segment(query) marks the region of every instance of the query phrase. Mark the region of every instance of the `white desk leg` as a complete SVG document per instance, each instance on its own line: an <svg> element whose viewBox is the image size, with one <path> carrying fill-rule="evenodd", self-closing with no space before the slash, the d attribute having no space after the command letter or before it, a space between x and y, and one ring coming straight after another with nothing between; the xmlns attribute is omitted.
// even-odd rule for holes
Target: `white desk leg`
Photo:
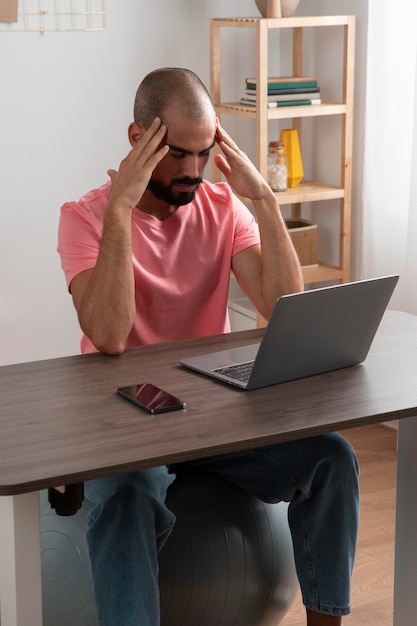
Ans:
<svg viewBox="0 0 417 626"><path fill-rule="evenodd" d="M417 625L417 417L399 420L398 453L397 488L395 546L394 610L394 626L408 626Z"/></svg>
<svg viewBox="0 0 417 626"><path fill-rule="evenodd" d="M42 626L42 592L41 569L40 533L39 492L13 496L0 496L0 584L1 626Z"/></svg>

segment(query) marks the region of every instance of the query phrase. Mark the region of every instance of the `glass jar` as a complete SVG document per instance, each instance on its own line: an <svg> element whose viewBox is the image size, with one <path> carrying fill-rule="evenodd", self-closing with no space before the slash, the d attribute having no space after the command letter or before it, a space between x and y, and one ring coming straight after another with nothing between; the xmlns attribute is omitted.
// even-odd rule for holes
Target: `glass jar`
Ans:
<svg viewBox="0 0 417 626"><path fill-rule="evenodd" d="M267 181L273 191L287 191L288 169L288 164L286 155L284 153L284 143L277 141L270 141L268 148L268 158Z"/></svg>

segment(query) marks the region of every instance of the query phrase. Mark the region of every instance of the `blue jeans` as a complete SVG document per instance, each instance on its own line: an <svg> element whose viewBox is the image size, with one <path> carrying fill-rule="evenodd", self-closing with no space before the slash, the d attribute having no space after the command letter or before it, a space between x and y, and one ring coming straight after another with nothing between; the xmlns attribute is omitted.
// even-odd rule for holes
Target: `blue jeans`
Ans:
<svg viewBox="0 0 417 626"><path fill-rule="evenodd" d="M359 512L358 462L351 446L340 434L335 433L191 462L187 464L217 474L266 502L289 501L289 523L293 541L296 567L304 603L308 608L330 615L344 615L350 613L350 581L356 547ZM159 622L158 567L157 554L172 529L175 519L165 505L166 492L174 477L165 466L129 474L86 482L85 495L95 504L89 515L87 534L99 620L102 626L157 626Z"/></svg>

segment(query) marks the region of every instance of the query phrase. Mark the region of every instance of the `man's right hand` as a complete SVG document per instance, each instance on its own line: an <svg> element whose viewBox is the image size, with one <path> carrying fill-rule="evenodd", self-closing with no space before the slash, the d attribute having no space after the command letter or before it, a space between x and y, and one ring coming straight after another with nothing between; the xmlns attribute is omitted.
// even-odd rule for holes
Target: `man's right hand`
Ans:
<svg viewBox="0 0 417 626"><path fill-rule="evenodd" d="M169 150L167 144L160 146L168 128L162 122L160 118L156 118L148 129L141 135L128 154L121 162L118 171L111 169L107 172L111 179L111 194L109 200L109 206L116 206L125 208L129 210L138 205L146 189L153 172L158 163L163 159ZM141 126L136 125L139 134Z"/></svg>

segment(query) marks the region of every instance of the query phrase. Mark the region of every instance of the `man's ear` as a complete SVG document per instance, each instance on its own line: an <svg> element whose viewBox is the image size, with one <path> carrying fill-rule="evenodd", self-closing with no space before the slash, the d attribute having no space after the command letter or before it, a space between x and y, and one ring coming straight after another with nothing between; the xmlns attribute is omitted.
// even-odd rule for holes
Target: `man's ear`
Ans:
<svg viewBox="0 0 417 626"><path fill-rule="evenodd" d="M135 122L133 122L129 125L128 132L128 136L130 144L133 147L142 137L145 131L142 125Z"/></svg>

